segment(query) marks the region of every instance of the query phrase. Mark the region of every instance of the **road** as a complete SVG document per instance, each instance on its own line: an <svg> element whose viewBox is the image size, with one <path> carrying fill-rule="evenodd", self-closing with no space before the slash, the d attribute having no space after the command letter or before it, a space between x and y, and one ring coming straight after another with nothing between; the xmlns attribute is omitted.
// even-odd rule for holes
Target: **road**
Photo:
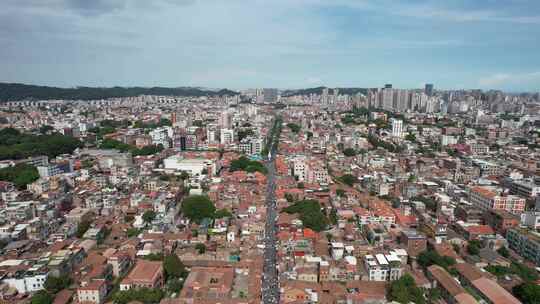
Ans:
<svg viewBox="0 0 540 304"><path fill-rule="evenodd" d="M267 180L267 196L266 198L267 214L264 239L264 260L263 271L262 294L262 302L265 304L275 304L279 303L279 288L276 253L277 240L276 238L277 230L276 226L277 214L275 194L276 185L275 182L275 156L276 152L273 148L265 165L268 171Z"/></svg>

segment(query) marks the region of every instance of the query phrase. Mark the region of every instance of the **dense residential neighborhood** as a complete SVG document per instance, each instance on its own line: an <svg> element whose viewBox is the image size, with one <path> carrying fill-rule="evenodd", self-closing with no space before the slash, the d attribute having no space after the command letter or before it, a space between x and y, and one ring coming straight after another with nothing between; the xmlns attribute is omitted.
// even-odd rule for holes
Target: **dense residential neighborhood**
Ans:
<svg viewBox="0 0 540 304"><path fill-rule="evenodd" d="M387 85L383 88L350 90L317 88L307 91L260 89L192 97L146 95L89 100L12 100L0 104L0 298L3 302L40 304L103 303L223 304L280 303L365 304L376 303L492 303L538 303L540 296L540 174L540 100L538 94L509 94L498 91L436 91L431 84L423 90L403 90Z"/></svg>

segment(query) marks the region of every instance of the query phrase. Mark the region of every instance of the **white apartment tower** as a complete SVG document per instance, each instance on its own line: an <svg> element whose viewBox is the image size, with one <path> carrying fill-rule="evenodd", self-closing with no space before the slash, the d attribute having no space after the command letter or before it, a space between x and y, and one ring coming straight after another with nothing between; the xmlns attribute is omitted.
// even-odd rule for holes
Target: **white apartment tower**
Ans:
<svg viewBox="0 0 540 304"><path fill-rule="evenodd" d="M403 134L403 121L399 119L392 118L391 120L392 132L392 136L395 137L401 138Z"/></svg>

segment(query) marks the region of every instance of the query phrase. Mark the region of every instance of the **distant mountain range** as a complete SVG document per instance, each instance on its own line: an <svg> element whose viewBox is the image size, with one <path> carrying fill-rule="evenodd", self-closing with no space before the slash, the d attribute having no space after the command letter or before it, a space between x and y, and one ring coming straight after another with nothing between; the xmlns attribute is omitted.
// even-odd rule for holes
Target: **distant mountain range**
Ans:
<svg viewBox="0 0 540 304"><path fill-rule="evenodd" d="M108 87L110 88L89 87L63 88L12 83L0 83L0 101L40 100L94 100L121 97L130 97L142 95L157 95L187 97L194 97L224 95L236 95L240 93L226 89L216 90L188 87L167 88L165 87Z"/></svg>
<svg viewBox="0 0 540 304"><path fill-rule="evenodd" d="M322 94L324 88L327 88L325 87L314 87L316 88L311 88L292 90L287 90L283 91L281 95L284 96L305 95L316 94ZM336 88L339 90L339 94L356 95L354 94L360 93L366 95L368 90L367 88ZM334 88L328 88L329 90L329 94L333 94Z"/></svg>

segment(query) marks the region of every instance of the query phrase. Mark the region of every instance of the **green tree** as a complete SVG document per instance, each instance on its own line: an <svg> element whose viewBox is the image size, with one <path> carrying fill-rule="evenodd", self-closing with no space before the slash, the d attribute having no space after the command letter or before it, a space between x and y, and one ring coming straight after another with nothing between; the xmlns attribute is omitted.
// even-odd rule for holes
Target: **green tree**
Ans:
<svg viewBox="0 0 540 304"><path fill-rule="evenodd" d="M498 278L503 277L507 275L512 273L511 269L510 268L498 265L490 265L484 268L484 269L489 272L498 277Z"/></svg>
<svg viewBox="0 0 540 304"><path fill-rule="evenodd" d="M76 237L78 238L82 238L86 232L90 227L91 226L91 222L89 221L83 221L78 224L76 232Z"/></svg>
<svg viewBox="0 0 540 304"><path fill-rule="evenodd" d="M213 202L206 196L198 195L188 196L183 202L182 205L182 211L183 215L194 222L199 223L205 218L213 218L216 209Z"/></svg>
<svg viewBox="0 0 540 304"><path fill-rule="evenodd" d="M354 184L358 182L358 179L353 175L349 174L345 174L339 178L340 181L347 185L352 187Z"/></svg>
<svg viewBox="0 0 540 304"><path fill-rule="evenodd" d="M290 193L285 193L285 195L284 195L286 200L288 200L286 201L290 203L294 202L294 198L292 194Z"/></svg>
<svg viewBox="0 0 540 304"><path fill-rule="evenodd" d="M232 161L230 167L229 171L232 172L237 171L258 172L265 174L267 173L267 170L261 162L249 160L247 157L243 156L238 159Z"/></svg>
<svg viewBox="0 0 540 304"><path fill-rule="evenodd" d="M416 136L412 133L408 133L405 137L405 139L412 142L416 142Z"/></svg>
<svg viewBox="0 0 540 304"><path fill-rule="evenodd" d="M198 252L200 254L204 254L206 251L206 246L204 244L200 243L196 244L195 248Z"/></svg>
<svg viewBox="0 0 540 304"><path fill-rule="evenodd" d="M540 303L540 286L536 284L528 282L515 286L512 290L513 294L520 300L525 304L536 304Z"/></svg>
<svg viewBox="0 0 540 304"><path fill-rule="evenodd" d="M478 255L480 251L481 247L481 242L477 240L470 240L467 246L467 252L471 255Z"/></svg>
<svg viewBox="0 0 540 304"><path fill-rule="evenodd" d="M506 258L509 258L510 257L510 253L508 249L506 247L502 247L497 250L497 251L500 255Z"/></svg>
<svg viewBox="0 0 540 304"><path fill-rule="evenodd" d="M139 301L145 304L159 303L164 296L164 290L160 289L138 288L140 289L134 289L123 291L119 291L115 293L112 297L113 302L117 304L125 304L129 303L133 301Z"/></svg>
<svg viewBox="0 0 540 304"><path fill-rule="evenodd" d="M39 174L37 169L33 166L27 164L21 163L12 167L8 167L0 169L0 180L5 181L12 182L17 188L21 190L26 189L27 185L39 179Z"/></svg>
<svg viewBox="0 0 540 304"><path fill-rule="evenodd" d="M319 232L325 229L328 223L328 220L325 215L321 210L321 207L318 201L314 200L303 200L295 203L288 207L283 209L282 211L291 214L296 213L300 215L299 217L303 224L303 226L311 229L315 231Z"/></svg>
<svg viewBox="0 0 540 304"><path fill-rule="evenodd" d="M51 295L44 290L41 290L32 296L30 303L33 304L52 304L54 299L53 298Z"/></svg>
<svg viewBox="0 0 540 304"><path fill-rule="evenodd" d="M152 210L148 210L143 213L142 218L145 223L150 223L155 219L156 215L156 213Z"/></svg>
<svg viewBox="0 0 540 304"><path fill-rule="evenodd" d="M330 222L334 225L336 225L338 221L337 209L336 211L336 209L332 209L329 216Z"/></svg>
<svg viewBox="0 0 540 304"><path fill-rule="evenodd" d="M39 132L42 134L46 134L53 131L55 129L52 126L48 125L44 125L40 127Z"/></svg>
<svg viewBox="0 0 540 304"><path fill-rule="evenodd" d="M139 229L135 228L128 228L126 232L126 236L129 238L134 237L138 235L139 235L140 231Z"/></svg>
<svg viewBox="0 0 540 304"><path fill-rule="evenodd" d="M348 157L356 156L357 155L357 151L355 149L351 148L347 148L343 150L343 154Z"/></svg>
<svg viewBox="0 0 540 304"><path fill-rule="evenodd" d="M163 260L163 264L165 275L167 279L168 280L172 278L180 278L185 277L187 271L186 270L184 265L176 254L172 254L166 255Z"/></svg>
<svg viewBox="0 0 540 304"><path fill-rule="evenodd" d="M293 133L297 133L299 132L301 128L302 127L297 124L293 123L288 123L287 126Z"/></svg>
<svg viewBox="0 0 540 304"><path fill-rule="evenodd" d="M427 250L420 253L417 260L420 265L425 268L426 268L432 265L438 265L448 270L450 266L454 265L456 262L454 258L446 256L440 256L436 251L432 250Z"/></svg>
<svg viewBox="0 0 540 304"><path fill-rule="evenodd" d="M342 197L345 196L345 190L341 189L336 189L336 194L338 197Z"/></svg>
<svg viewBox="0 0 540 304"><path fill-rule="evenodd" d="M56 277L54 276L48 276L43 286L46 291L52 294L55 294L64 289L68 287L71 283L71 278L67 276Z"/></svg>
<svg viewBox="0 0 540 304"><path fill-rule="evenodd" d="M389 300L396 301L400 303L408 304L412 302L416 304L425 304L425 299L422 290L418 287L416 285L413 278L409 274L405 274L399 279L394 281L390 284L388 292L388 296Z"/></svg>
<svg viewBox="0 0 540 304"><path fill-rule="evenodd" d="M228 218L232 217L232 214L228 209L224 208L222 209L220 209L215 212L214 217L216 219L224 218Z"/></svg>
<svg viewBox="0 0 540 304"><path fill-rule="evenodd" d="M524 281L528 282L532 282L538 280L539 276L537 272L534 268L527 267L526 265L520 263L514 262L513 261L510 267L511 271L521 277Z"/></svg>

